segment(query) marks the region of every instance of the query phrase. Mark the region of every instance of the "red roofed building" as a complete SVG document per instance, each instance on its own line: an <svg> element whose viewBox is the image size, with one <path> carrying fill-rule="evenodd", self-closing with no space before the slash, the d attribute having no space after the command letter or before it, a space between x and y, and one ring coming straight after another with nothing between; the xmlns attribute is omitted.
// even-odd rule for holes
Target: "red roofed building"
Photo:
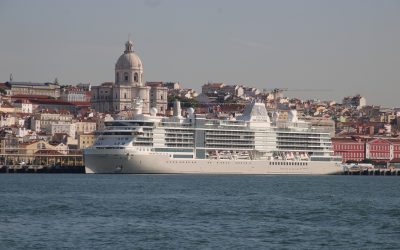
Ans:
<svg viewBox="0 0 400 250"><path fill-rule="evenodd" d="M366 144L366 158L370 159L375 161L388 162L396 158L400 158L400 140L399 140L376 138L377 139L372 139L367 141Z"/></svg>
<svg viewBox="0 0 400 250"><path fill-rule="evenodd" d="M351 138L332 138L332 142L334 154L342 156L344 162L351 161L355 161L359 162L368 159L377 162L385 162L387 163L395 160L400 159L400 139L384 138L367 138L353 137Z"/></svg>
<svg viewBox="0 0 400 250"><path fill-rule="evenodd" d="M365 159L365 142L360 138L356 138L352 137L354 138L332 138L332 144L335 156L336 155L342 156L343 162L352 161L357 161L357 162L361 161Z"/></svg>

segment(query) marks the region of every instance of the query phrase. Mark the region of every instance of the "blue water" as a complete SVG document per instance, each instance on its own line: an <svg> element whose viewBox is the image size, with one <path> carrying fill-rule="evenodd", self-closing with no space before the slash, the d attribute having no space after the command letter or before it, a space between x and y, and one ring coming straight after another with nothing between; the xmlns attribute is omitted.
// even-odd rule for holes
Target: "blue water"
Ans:
<svg viewBox="0 0 400 250"><path fill-rule="evenodd" d="M163 175L90 175L68 174L1 174L0 179L0 249L226 249L294 249L400 249L400 178L385 176L293 176Z"/></svg>

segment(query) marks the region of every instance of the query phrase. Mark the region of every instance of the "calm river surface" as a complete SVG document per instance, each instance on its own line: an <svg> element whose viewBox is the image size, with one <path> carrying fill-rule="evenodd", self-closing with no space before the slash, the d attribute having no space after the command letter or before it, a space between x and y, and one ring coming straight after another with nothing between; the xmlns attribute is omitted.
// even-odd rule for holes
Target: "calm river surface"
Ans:
<svg viewBox="0 0 400 250"><path fill-rule="evenodd" d="M292 176L196 175L95 175L73 174L0 174L0 249L269 249L400 249L400 178L387 176Z"/></svg>

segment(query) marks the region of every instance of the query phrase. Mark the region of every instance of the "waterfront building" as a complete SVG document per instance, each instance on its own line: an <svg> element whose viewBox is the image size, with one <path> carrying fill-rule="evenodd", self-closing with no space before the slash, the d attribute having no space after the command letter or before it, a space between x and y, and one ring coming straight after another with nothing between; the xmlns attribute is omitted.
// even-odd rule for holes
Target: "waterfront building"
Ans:
<svg viewBox="0 0 400 250"><path fill-rule="evenodd" d="M336 155L342 156L343 162L352 161L359 162L365 160L371 160L377 162L383 162L387 163L400 158L400 139L384 138L375 138L369 137L365 138L359 137L352 137L350 138L332 138L332 143L335 156Z"/></svg>
<svg viewBox="0 0 400 250"><path fill-rule="evenodd" d="M37 152L37 151L46 149L47 150L54 150L57 148L46 141L44 140L39 140L35 141L31 141L19 144L19 152L22 154L32 154Z"/></svg>
<svg viewBox="0 0 400 250"><path fill-rule="evenodd" d="M360 162L361 161L365 159L365 143L361 138L357 138L351 137L353 138L332 138L332 145L334 152L334 154L342 157L343 162L352 161Z"/></svg>
<svg viewBox="0 0 400 250"><path fill-rule="evenodd" d="M366 143L366 158L369 159L379 162L388 162L394 159L399 159L400 157L400 140L396 139L371 138L373 139L369 139Z"/></svg>
<svg viewBox="0 0 400 250"><path fill-rule="evenodd" d="M11 130L1 130L0 133L0 152L1 154L0 159L0 163L4 164L4 156L8 154L17 153L18 150L17 150L19 143L18 138L15 137L15 135L13 135Z"/></svg>

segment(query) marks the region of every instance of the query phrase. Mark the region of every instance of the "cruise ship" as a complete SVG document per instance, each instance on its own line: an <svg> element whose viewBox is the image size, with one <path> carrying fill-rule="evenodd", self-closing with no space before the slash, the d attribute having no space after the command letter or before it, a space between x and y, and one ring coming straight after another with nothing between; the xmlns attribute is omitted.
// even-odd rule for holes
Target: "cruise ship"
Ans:
<svg viewBox="0 0 400 250"><path fill-rule="evenodd" d="M241 115L231 119L209 119L203 114L196 114L193 108L188 108L183 117L179 101L174 103L174 115L169 117L157 116L157 110L153 107L148 115L141 112L142 104L141 100L136 100L132 117L128 119L117 119L105 122L105 128L97 132L97 138L94 145L84 150L84 156L86 173L160 174L288 174L315 175L340 174L343 170L340 158L333 155L330 134L322 129L314 127L308 123L298 119L296 110L289 111L288 120L279 119L279 114L275 111L270 117L264 104L254 101L248 104Z"/></svg>

